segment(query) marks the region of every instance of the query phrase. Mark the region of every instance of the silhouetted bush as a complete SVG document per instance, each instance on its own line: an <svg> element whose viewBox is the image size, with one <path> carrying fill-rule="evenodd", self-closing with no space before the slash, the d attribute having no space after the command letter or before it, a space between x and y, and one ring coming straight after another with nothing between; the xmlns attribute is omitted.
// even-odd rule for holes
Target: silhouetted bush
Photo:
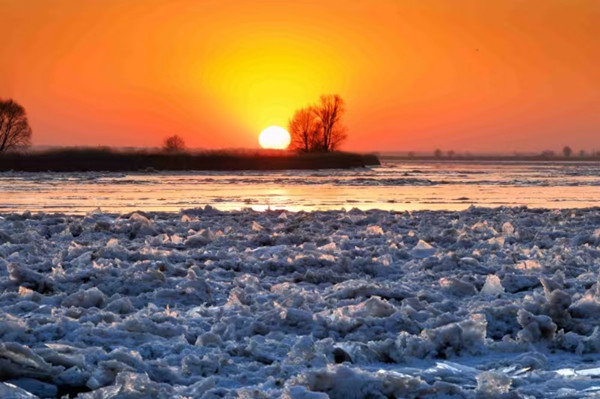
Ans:
<svg viewBox="0 0 600 399"><path fill-rule="evenodd" d="M174 135L165 139L163 145L163 150L167 152L180 152L184 150L185 148L185 143L183 139L178 135Z"/></svg>
<svg viewBox="0 0 600 399"><path fill-rule="evenodd" d="M565 146L562 151L565 158L570 158L573 152L570 146Z"/></svg>

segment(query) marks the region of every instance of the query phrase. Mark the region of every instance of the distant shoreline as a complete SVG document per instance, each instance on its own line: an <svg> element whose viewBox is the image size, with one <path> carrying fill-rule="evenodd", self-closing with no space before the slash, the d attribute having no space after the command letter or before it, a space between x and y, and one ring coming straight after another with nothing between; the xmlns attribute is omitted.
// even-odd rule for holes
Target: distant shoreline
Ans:
<svg viewBox="0 0 600 399"><path fill-rule="evenodd" d="M339 152L331 153L293 154L282 152L271 152L267 151L252 153L218 152L196 153L185 152L177 153L153 152L123 152L100 149L67 149L30 153L8 153L0 155L0 172L44 172L48 171L57 172L115 172L134 171L138 172L167 171L231 171L254 170L349 169L381 164L378 157L371 154L363 154Z"/></svg>
<svg viewBox="0 0 600 399"><path fill-rule="evenodd" d="M390 161L415 162L555 162L566 163L589 162L600 162L600 156L584 156L586 157L574 156L570 157L533 155L514 156L508 155L482 155L464 156L460 155L451 157L445 156L439 157L423 155L408 156L406 155L394 155L376 154L378 158L381 162Z"/></svg>

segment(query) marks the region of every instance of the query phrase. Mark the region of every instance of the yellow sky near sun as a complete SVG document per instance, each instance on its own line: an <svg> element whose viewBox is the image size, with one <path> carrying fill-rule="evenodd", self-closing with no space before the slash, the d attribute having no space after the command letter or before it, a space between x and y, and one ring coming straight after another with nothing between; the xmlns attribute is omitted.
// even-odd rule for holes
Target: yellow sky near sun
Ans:
<svg viewBox="0 0 600 399"><path fill-rule="evenodd" d="M339 93L347 100L348 150L428 150L436 147L487 151L552 148L567 144L577 147L594 147L600 128L600 53L596 37L600 37L600 2L595 0L519 0L345 1L331 0L287 2L268 0L244 1L142 0L0 0L0 24L5 42L0 48L0 97L13 97L27 108L34 131L34 143L42 145L76 145L155 146L168 134L179 133L193 147L256 147L258 134L266 125L286 125L294 110L318 99L321 93Z"/></svg>

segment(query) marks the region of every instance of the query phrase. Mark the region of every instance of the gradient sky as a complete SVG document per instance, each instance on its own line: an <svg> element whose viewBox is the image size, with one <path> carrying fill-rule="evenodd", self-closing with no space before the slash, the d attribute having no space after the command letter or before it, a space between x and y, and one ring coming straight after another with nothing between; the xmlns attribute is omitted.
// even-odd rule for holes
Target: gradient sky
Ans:
<svg viewBox="0 0 600 399"><path fill-rule="evenodd" d="M430 150L436 148L475 151L500 151L558 149L567 143L575 149L600 149L600 0L418 0L410 1L334 0L296 1L248 0L0 0L0 98L11 97L26 107L34 133L34 145L159 146L166 135L178 133L193 147L216 148L256 148L259 131L271 124L286 126L294 110L316 101L321 93L339 93L347 102L348 139L344 150Z"/></svg>

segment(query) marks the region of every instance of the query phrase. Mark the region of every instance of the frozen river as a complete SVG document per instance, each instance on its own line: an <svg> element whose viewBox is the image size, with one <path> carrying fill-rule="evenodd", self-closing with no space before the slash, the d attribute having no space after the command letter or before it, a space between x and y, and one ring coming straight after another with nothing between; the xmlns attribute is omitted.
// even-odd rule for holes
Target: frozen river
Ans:
<svg viewBox="0 0 600 399"><path fill-rule="evenodd" d="M341 209L424 210L462 210L472 205L489 207L506 206L521 206L553 208L580 208L600 205L600 163L535 162L525 163L493 162L478 163L456 162L400 162L384 161L382 166L362 169L342 170L255 172L121 173L0 173L0 212L42 211L49 212L84 213L97 208L110 212L147 211L171 211L208 205L224 210L254 209L321 210Z"/></svg>
<svg viewBox="0 0 600 399"><path fill-rule="evenodd" d="M410 212L365 211L291 212L219 211L209 207L171 213L109 214L96 210L85 216L23 213L0 214L0 398L28 399L78 394L78 399L156 398L161 399L305 399L428 398L501 399L598 398L600 393L600 208L563 210L497 209L474 208L459 212L426 211Z"/></svg>
<svg viewBox="0 0 600 399"><path fill-rule="evenodd" d="M160 173L0 174L0 397L23 399L69 395L82 399L161 398L361 399L366 398L599 398L600 382L600 163L387 163L379 167L359 170L220 173ZM271 207L312 212L254 212ZM525 209L515 205L555 209ZM349 211L321 211L345 208Z"/></svg>

